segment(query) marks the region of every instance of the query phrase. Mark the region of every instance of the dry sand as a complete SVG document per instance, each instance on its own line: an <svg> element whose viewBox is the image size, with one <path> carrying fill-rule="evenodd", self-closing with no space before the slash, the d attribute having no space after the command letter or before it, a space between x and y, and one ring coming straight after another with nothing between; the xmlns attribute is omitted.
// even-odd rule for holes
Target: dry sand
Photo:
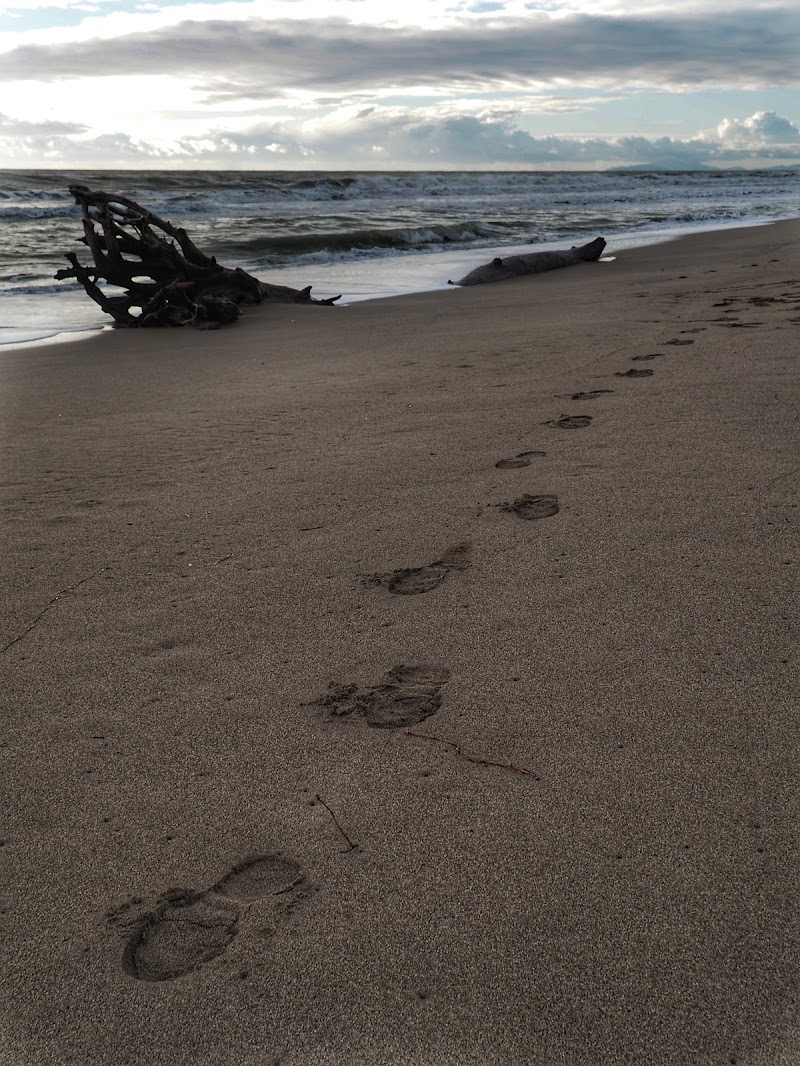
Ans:
<svg viewBox="0 0 800 1066"><path fill-rule="evenodd" d="M2 737L1 1061L4 1066L435 1066L796 1065L800 1060L797 1020L797 551L800 221L696 236L530 279L337 308L265 307L224 332L112 332L83 343L6 354L0 363L5 507Z"/></svg>

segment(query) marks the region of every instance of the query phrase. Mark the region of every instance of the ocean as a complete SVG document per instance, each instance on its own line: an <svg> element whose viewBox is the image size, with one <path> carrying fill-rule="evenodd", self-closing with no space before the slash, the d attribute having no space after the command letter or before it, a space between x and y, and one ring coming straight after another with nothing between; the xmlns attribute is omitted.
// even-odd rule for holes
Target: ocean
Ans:
<svg viewBox="0 0 800 1066"><path fill-rule="evenodd" d="M752 225L800 215L800 171L604 172L418 172L128 171L0 170L0 346L13 346L58 334L101 328L111 321L74 281L55 282L53 274L65 264L64 253L75 250L86 264L91 261L81 243L80 211L67 191L72 183L127 196L187 230L197 246L227 266L239 266L265 280L301 288L310 284L318 298L342 294L341 303L446 287L448 282L494 256L581 244L601 235L608 241L607 254L689 232L732 225Z"/></svg>

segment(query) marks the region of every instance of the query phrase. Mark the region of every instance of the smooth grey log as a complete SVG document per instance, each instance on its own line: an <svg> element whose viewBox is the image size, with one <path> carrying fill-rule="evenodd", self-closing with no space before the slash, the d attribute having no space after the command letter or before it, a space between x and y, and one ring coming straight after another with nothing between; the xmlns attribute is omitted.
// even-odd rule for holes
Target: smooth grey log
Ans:
<svg viewBox="0 0 800 1066"><path fill-rule="evenodd" d="M534 252L526 254L509 256L504 258L498 257L488 263L475 268L458 281L449 281L448 284L462 286L484 284L551 270L599 259L606 245L606 241L598 237L586 245L563 250Z"/></svg>

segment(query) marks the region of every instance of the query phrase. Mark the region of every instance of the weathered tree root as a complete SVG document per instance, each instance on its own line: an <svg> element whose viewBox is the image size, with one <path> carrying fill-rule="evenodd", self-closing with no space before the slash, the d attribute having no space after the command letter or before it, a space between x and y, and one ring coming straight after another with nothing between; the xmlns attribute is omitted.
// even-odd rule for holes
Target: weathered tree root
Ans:
<svg viewBox="0 0 800 1066"><path fill-rule="evenodd" d="M71 185L68 189L82 209L83 236L80 240L90 249L94 262L93 269L82 264L74 252L64 254L72 267L56 272L56 280L73 278L80 282L89 296L121 327L133 328L188 325L203 329L215 329L238 319L242 305L269 302L332 305L340 296L318 301L310 296L311 286L301 290L260 281L240 268L226 268L197 248L183 228L177 227L124 196L91 190L81 185ZM109 295L99 286L99 280L123 289L125 294Z"/></svg>

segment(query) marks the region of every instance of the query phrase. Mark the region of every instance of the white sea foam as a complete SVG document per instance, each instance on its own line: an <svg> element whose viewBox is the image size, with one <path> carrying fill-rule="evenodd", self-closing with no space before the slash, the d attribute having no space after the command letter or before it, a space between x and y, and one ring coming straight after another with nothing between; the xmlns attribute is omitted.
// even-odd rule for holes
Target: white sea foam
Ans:
<svg viewBox="0 0 800 1066"><path fill-rule="evenodd" d="M100 324L90 329L60 330L54 327L36 329L28 328L0 327L0 355L5 351L37 347L55 343L62 343L82 339L113 328L104 324Z"/></svg>

